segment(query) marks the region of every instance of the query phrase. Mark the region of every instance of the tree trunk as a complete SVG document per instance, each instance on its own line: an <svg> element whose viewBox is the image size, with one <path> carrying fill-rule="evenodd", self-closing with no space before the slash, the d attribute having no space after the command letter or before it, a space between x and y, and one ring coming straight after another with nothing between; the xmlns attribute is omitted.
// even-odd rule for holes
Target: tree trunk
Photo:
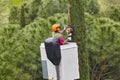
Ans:
<svg viewBox="0 0 120 80"><path fill-rule="evenodd" d="M88 61L88 55L86 51L86 29L85 24L84 9L84 0L69 0L70 6L71 6L70 9L70 13L72 25L74 26L74 29L75 31L73 35L73 39L76 43L77 42L78 47L79 59L79 66L80 76L80 80L90 80L89 66Z"/></svg>

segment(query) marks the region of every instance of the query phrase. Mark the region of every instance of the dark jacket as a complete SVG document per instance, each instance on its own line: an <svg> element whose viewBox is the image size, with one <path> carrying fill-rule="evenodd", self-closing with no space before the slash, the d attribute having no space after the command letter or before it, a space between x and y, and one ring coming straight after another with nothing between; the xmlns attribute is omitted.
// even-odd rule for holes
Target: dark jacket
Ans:
<svg viewBox="0 0 120 80"><path fill-rule="evenodd" d="M48 59L55 65L59 65L60 64L61 56L60 46L57 42L57 40L56 42L57 38L49 38L45 40L45 48L47 56Z"/></svg>

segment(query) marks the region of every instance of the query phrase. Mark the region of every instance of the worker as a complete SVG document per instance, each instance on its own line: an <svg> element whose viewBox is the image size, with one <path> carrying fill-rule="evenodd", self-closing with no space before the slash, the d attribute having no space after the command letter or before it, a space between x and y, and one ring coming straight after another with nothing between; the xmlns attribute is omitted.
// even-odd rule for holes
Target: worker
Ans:
<svg viewBox="0 0 120 80"><path fill-rule="evenodd" d="M73 29L72 27L68 26L66 29L67 37L69 42L72 41Z"/></svg>
<svg viewBox="0 0 120 80"><path fill-rule="evenodd" d="M64 32L66 28L65 26L63 30L62 31L59 24L55 24L53 25L52 26L53 38L54 38L56 42L60 45L63 45L67 43L68 41L68 39L64 40L63 36L62 35L63 31Z"/></svg>

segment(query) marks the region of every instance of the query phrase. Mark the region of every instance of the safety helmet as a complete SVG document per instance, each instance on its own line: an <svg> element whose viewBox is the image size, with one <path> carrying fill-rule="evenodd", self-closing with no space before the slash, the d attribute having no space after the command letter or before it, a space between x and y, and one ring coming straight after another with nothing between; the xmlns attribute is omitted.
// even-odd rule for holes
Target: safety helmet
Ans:
<svg viewBox="0 0 120 80"><path fill-rule="evenodd" d="M60 25L59 24L56 24L52 25L52 31L55 32L59 32L60 30Z"/></svg>

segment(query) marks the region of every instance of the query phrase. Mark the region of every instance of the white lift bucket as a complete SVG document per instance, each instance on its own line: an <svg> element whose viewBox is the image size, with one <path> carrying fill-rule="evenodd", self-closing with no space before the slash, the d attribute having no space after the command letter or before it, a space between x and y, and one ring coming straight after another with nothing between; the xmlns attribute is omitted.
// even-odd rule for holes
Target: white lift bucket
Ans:
<svg viewBox="0 0 120 80"><path fill-rule="evenodd" d="M59 67L60 80L71 80L78 79L80 78L79 73L78 57L78 47L76 43L74 42L69 42L68 44L60 46L61 50L61 61ZM48 60L45 49L44 43L42 43L40 47L42 64L43 78L46 79L53 80L57 80L57 77L55 65L54 65Z"/></svg>

